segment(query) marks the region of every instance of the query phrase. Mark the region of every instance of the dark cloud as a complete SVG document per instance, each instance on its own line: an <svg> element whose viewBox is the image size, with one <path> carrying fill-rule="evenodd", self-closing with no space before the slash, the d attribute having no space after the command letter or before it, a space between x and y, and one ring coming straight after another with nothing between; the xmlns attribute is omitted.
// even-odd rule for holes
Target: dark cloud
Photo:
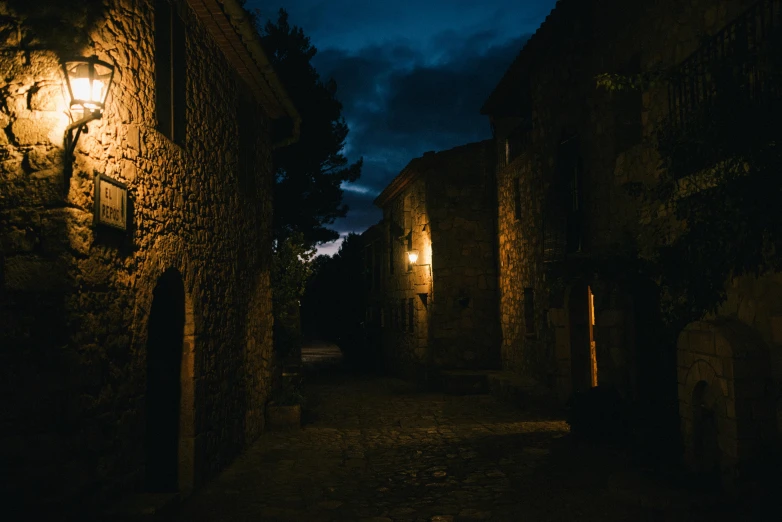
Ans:
<svg viewBox="0 0 782 522"><path fill-rule="evenodd" d="M489 121L480 114L479 109L529 36L522 36L499 43L491 32L485 31L456 39L453 34L440 34L434 39L443 46L438 61L434 63L419 51L402 42L384 46L370 46L353 53L335 49L328 49L319 53L313 61L323 78L334 77L338 86L337 94L344 107L343 113L350 127L347 154L352 161L363 155L365 161L362 177L356 184L359 190L366 190L371 195L352 200L350 217L336 223L340 230L361 231L374 222L362 221L364 217L380 216L377 212L366 209L372 200L409 161L429 150L442 150L490 137ZM356 193L346 191L346 198Z"/></svg>
<svg viewBox="0 0 782 522"><path fill-rule="evenodd" d="M554 6L555 0L536 0L510 3L505 0L403 0L368 2L364 0L287 0L283 7L290 13L290 22L302 28L318 50L313 63L323 79L334 78L338 86L337 96L343 104L343 114L350 128L345 153L351 161L364 157L362 177L345 191L344 199L350 208L349 215L332 225L344 235L351 231L360 232L380 219L380 211L371 205L375 197L409 161L429 150L443 150L490 137L489 121L478 111L528 38ZM249 0L247 8L259 7L261 19L276 19L276 8ZM319 249L323 252L335 251L338 243Z"/></svg>

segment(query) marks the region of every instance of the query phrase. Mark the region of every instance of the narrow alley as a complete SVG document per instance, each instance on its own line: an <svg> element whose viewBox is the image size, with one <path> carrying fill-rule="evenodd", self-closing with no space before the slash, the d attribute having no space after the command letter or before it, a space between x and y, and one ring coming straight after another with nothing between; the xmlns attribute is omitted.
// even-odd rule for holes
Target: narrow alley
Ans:
<svg viewBox="0 0 782 522"><path fill-rule="evenodd" d="M642 509L638 501L609 486L613 475L626 466L625 457L618 450L598 449L572 441L565 421L559 418L523 412L488 395L456 396L417 392L411 385L396 379L353 375L340 368L337 351L321 346L304 348L306 411L301 431L268 431L224 473L186 500L175 515L176 521L405 521L530 520L534 521L581 520L697 520L685 508L666 505L664 500L651 500L652 505ZM711 514L698 507L698 516L719 521L717 504ZM655 495L645 487L645 496Z"/></svg>

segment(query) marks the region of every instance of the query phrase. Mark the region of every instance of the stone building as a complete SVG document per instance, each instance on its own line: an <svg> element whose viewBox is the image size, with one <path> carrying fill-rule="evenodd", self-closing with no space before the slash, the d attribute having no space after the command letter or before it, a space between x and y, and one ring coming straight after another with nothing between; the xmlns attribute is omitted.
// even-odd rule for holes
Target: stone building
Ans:
<svg viewBox="0 0 782 522"><path fill-rule="evenodd" d="M382 314L384 306L383 281L382 275L386 252L386 238L385 229L382 221L370 227L361 234L362 258L364 268L363 287L363 304L365 312L363 324L363 349L366 355L365 361L372 367L376 369L381 369L382 321Z"/></svg>
<svg viewBox="0 0 782 522"><path fill-rule="evenodd" d="M271 150L297 138L298 115L273 71L245 12L236 0L88 0L84 2L30 2L0 1L0 310L0 381L2 388L2 485L5 501L26 503L27 519L40 519L34 509L78 509L136 492L187 492L214 475L262 432L269 385L272 322L270 292ZM69 110L70 95L62 64L74 56L95 57L115 67L102 117L87 124L72 153L64 147L66 126L82 115ZM116 211L113 228L98 221L97 198ZM4 514L13 513L13 505L5 504Z"/></svg>
<svg viewBox="0 0 782 522"><path fill-rule="evenodd" d="M648 230L670 219L656 209L640 206L627 189L632 182L654 187L660 171L655 142L658 130L705 107L697 72L733 49L761 44L780 25L779 0L748 1L634 2L561 0L536 33L529 40L481 109L492 120L497 153L499 290L503 368L528 375L548 384L564 404L576 393L598 386L617 390L636 412L638 431L649 439L651 449L672 457L675 449L655 442L680 436L688 465L695 470L719 464L724 481L730 482L766 448L779 442L777 404L782 367L777 326L778 276L769 274L758 280L740 279L728 284L728 300L715 316L688 326L675 343L662 337L657 281L643 274L641 264L654 245ZM614 92L598 88L595 77L603 73L634 74L663 69L677 72L664 81L643 89Z"/></svg>
<svg viewBox="0 0 782 522"><path fill-rule="evenodd" d="M492 146L489 140L436 153L430 152L411 161L374 201L383 210L384 248L378 248L373 267L382 287L381 335L383 356L387 369L423 384L441 370L478 369L494 369L499 367L494 230L494 198Z"/></svg>

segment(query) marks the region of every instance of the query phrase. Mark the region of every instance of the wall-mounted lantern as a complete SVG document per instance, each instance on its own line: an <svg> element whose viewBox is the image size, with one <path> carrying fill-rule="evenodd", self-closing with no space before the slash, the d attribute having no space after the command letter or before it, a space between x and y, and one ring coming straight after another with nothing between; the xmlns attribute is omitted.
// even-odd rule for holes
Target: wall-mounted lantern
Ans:
<svg viewBox="0 0 782 522"><path fill-rule="evenodd" d="M93 56L86 58L78 58L64 61L63 66L70 98L70 107L71 111L81 112L81 118L69 125L66 129L66 150L69 156L73 153L80 134L88 132L87 123L93 120L101 118L114 74L114 66ZM76 135L71 135L75 129Z"/></svg>
<svg viewBox="0 0 782 522"><path fill-rule="evenodd" d="M408 260L411 265L415 265L417 262L419 255L419 254L418 250L410 250L406 252L408 259Z"/></svg>

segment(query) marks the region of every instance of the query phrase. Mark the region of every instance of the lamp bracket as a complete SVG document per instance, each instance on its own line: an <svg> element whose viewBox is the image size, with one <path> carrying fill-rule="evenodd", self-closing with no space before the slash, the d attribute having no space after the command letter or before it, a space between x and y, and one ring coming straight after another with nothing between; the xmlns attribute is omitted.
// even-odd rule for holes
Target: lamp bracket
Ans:
<svg viewBox="0 0 782 522"><path fill-rule="evenodd" d="M102 114L100 110L91 110L86 112L86 116L74 122L66 127L65 134L66 150L68 157L72 156L77 142L82 132L86 134L88 131L87 123L94 120L101 118ZM74 130L76 132L75 137L73 134Z"/></svg>

